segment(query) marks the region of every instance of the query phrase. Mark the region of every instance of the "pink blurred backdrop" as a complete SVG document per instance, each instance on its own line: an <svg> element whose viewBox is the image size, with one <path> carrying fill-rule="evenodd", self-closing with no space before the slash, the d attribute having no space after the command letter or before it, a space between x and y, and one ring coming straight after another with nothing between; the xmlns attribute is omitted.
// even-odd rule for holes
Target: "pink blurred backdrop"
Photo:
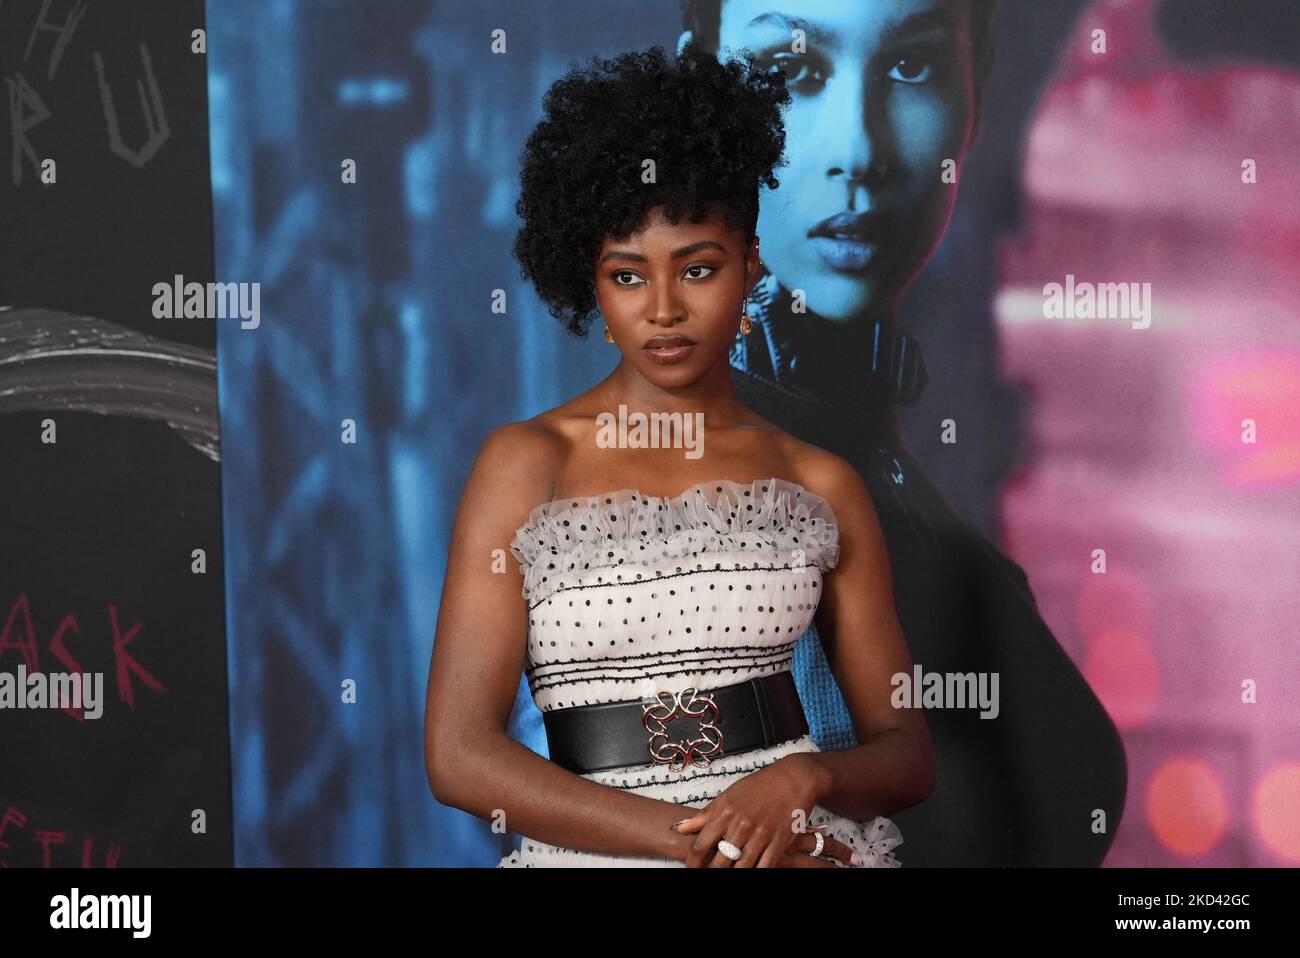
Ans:
<svg viewBox="0 0 1300 958"><path fill-rule="evenodd" d="M1284 71L1232 64L1197 73L1164 57L1150 22L1154 2L1103 0L1084 13L1030 129L1024 154L1025 228L1002 247L996 312L1002 373L1029 394L1029 453L1003 494L1003 543L1028 573L1045 618L1096 691L1123 733L1129 760L1129 800L1107 865L1295 866L1300 853L1300 474L1300 77ZM1151 326L1136 329L1131 318L1048 319L1044 285L1078 283L1151 283ZM1107 53L1092 52L1095 29L1106 31ZM1257 183L1243 183L1243 160L1255 162ZM1105 550L1105 572L1094 572L1094 550ZM1247 443L1245 420L1253 421L1256 441Z"/></svg>

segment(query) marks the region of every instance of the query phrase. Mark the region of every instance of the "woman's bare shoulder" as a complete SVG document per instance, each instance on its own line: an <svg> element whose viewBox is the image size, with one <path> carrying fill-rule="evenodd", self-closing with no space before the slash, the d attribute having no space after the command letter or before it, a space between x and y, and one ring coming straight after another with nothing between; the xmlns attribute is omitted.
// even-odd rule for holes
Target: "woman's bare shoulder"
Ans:
<svg viewBox="0 0 1300 958"><path fill-rule="evenodd" d="M761 449L764 458L774 462L782 469L779 474L832 501L832 492L856 494L856 484L861 481L854 467L841 456L799 438L745 407L744 417L736 424L750 434L756 449Z"/></svg>
<svg viewBox="0 0 1300 958"><path fill-rule="evenodd" d="M510 512L518 512L521 505L527 503L530 507L551 501L555 496L556 483L567 468L572 466L576 451L590 445L597 417L604 409L597 389L593 388L557 406L539 413L530 419L507 423L496 428L486 438L479 456L482 466L476 465L471 481L508 505Z"/></svg>
<svg viewBox="0 0 1300 958"><path fill-rule="evenodd" d="M867 486L855 467L842 456L820 447L786 434L783 443L789 460L793 465L796 481L805 488L825 498L837 512L848 511L873 510L873 506Z"/></svg>
<svg viewBox="0 0 1300 958"><path fill-rule="evenodd" d="M508 523L527 517L533 507L552 498L555 476L566 454L568 440L544 414L530 419L505 423L493 429L482 442L465 487L463 505L489 511Z"/></svg>
<svg viewBox="0 0 1300 958"><path fill-rule="evenodd" d="M745 408L744 415L737 425L753 434L765 449L775 452L777 458L788 464L788 470L794 473L794 479L805 485L804 480L844 478L844 470L853 471L851 465L841 457L813 444L800 439L772 422Z"/></svg>

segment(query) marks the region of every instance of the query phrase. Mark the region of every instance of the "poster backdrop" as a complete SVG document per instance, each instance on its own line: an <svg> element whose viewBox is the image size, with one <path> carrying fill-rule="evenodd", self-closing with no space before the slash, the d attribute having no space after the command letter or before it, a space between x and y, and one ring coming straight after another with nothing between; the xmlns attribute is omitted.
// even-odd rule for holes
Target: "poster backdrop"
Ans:
<svg viewBox="0 0 1300 958"><path fill-rule="evenodd" d="M10 0L0 5L0 113L0 491L0 867L97 867L230 865L232 850L215 326L201 316L163 315L155 288L208 282L212 275L206 61L192 39L205 23L199 0L143 0L130 4ZM57 684L74 678L89 695L56 699Z"/></svg>
<svg viewBox="0 0 1300 958"><path fill-rule="evenodd" d="M901 416L911 447L957 510L1025 567L1043 618L1120 729L1128 759L1127 807L1107 865L1271 865L1300 863L1296 602L1300 474L1300 338L1297 331L1297 5L1292 2L1005 0L980 140L967 160L956 214L940 249L905 301L901 322L924 346L931 386ZM577 343L536 303L511 259L519 151L540 110L541 92L574 61L660 44L673 49L682 26L676 2L218 0L209 4L212 188L218 280L261 284L261 325L219 324L237 860L241 865L494 865L513 839L430 797L422 754L423 695L453 511L478 444L496 426L556 405L608 373L613 359L598 336ZM1078 311L1045 311L1045 287L1098 278L1151 283L1152 334L1139 341ZM522 689L511 730L544 753L539 719ZM942 421L958 416L959 441L944 442ZM1112 56L1094 54L1095 30L1106 31ZM490 49L496 29L509 35L506 56ZM503 315L490 308L497 288L512 305ZM1097 548L1107 553L1108 575L1096 575Z"/></svg>

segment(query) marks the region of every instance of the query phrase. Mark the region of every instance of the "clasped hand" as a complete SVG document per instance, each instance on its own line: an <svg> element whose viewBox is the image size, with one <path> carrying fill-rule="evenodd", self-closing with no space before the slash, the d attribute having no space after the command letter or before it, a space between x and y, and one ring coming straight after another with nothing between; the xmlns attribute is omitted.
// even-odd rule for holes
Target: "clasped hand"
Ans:
<svg viewBox="0 0 1300 958"><path fill-rule="evenodd" d="M697 835L689 844L685 860L686 867L837 867L833 862L811 857L816 843L815 828L802 833L794 831L794 821L806 821L817 800L812 778L798 761L799 755L787 756L748 775L725 789L703 809L675 828L683 836ZM822 856L850 864L853 850L834 838L826 837ZM717 848L722 839L743 850L741 857L733 863ZM803 811L797 820L795 810Z"/></svg>

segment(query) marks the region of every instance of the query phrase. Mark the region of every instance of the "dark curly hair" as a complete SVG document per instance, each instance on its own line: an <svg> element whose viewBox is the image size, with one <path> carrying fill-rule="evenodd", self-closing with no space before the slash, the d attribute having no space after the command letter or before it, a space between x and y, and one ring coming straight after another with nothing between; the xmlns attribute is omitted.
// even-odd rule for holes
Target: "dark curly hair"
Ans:
<svg viewBox="0 0 1300 958"><path fill-rule="evenodd" d="M593 57L589 68L575 67L550 87L543 100L544 118L531 133L521 156L521 193L515 208L522 221L512 252L551 313L576 336L584 337L597 309L594 262L605 238L623 239L642 227L649 211L662 204L666 220L676 225L686 213L694 223L714 215L752 241L756 228L760 186L779 187L773 169L784 164L785 131L780 110L791 101L782 73L768 72L747 60L720 61L713 55L694 47L673 58L658 45L646 51L625 53L610 60ZM643 183L643 161L654 160L655 182Z"/></svg>

